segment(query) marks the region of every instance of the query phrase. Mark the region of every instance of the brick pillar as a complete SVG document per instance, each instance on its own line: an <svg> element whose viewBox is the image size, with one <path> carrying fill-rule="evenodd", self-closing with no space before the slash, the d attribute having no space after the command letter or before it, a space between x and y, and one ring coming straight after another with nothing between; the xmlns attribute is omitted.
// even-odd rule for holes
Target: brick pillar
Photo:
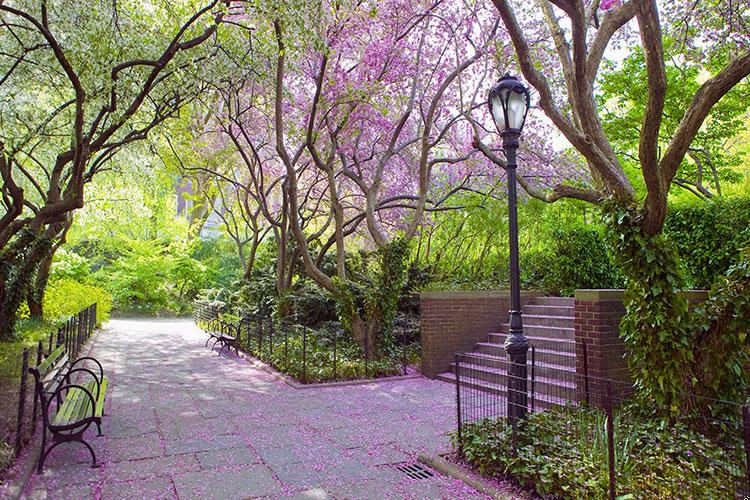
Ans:
<svg viewBox="0 0 750 500"><path fill-rule="evenodd" d="M486 342L489 333L500 331L500 326L509 320L510 297L508 291L448 291L444 292L424 292L420 294L421 338L422 353L421 358L421 373L431 378L448 371L455 358L455 353L472 351L477 342ZM523 306L540 293L536 292L522 292L521 300Z"/></svg>
<svg viewBox="0 0 750 500"><path fill-rule="evenodd" d="M630 378L627 364L624 358L625 346L619 335L619 323L625 313L622 290L576 290L574 296L577 387L580 401L586 401L588 391L588 400L592 405L601 406L606 389L603 378L623 382L629 382ZM622 385L615 382L612 390L621 389Z"/></svg>
<svg viewBox="0 0 750 500"><path fill-rule="evenodd" d="M631 379L625 356L625 346L619 335L619 323L625 312L623 301L623 290L591 289L575 290L574 298L576 357L577 389L580 401L586 401L586 385L588 381L589 400L592 405L601 406L606 389L605 379L612 381L613 396L617 398L626 395L631 389ZM680 293L690 301L691 307L706 300L707 292L703 290L688 290Z"/></svg>

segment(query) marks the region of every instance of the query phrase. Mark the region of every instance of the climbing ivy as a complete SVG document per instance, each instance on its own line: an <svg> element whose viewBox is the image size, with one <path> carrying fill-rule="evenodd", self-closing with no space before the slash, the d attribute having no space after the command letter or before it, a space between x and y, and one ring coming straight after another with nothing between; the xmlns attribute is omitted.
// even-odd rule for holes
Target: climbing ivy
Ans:
<svg viewBox="0 0 750 500"><path fill-rule="evenodd" d="M715 418L726 409L720 401L743 402L747 395L748 378L745 368L749 361L748 352L750 338L750 246L741 251L738 262L733 266L716 282L707 301L703 306L696 309L696 334L692 356L695 361L692 376L693 390L718 401L714 404L706 405L699 401L689 401L701 416Z"/></svg>
<svg viewBox="0 0 750 500"><path fill-rule="evenodd" d="M392 328L400 295L406 280L409 245L408 241L399 237L378 249L375 254L376 259L373 266L368 266L369 276L360 283L349 280L345 282L337 278L333 278L339 292L335 296L340 321L346 329L353 332L356 323L362 322L370 330L369 334L373 335L376 348L387 349L393 344Z"/></svg>
<svg viewBox="0 0 750 500"><path fill-rule="evenodd" d="M719 280L705 305L691 312L686 298L679 293L684 287L685 282L680 271L677 253L671 242L664 234L648 235L642 231L643 211L607 202L603 211L615 257L626 277L625 303L626 313L620 324L620 334L626 345L627 359L639 395L666 418L716 414L721 411L721 403L702 399L739 401L743 397L747 381L743 366L747 359L748 328L750 320L750 253L744 252L744 257Z"/></svg>
<svg viewBox="0 0 750 500"><path fill-rule="evenodd" d="M620 334L627 347L627 361L639 393L670 415L676 415L680 410L681 396L685 388L683 377L686 369L692 362L692 331L688 315L688 301L678 293L683 287L684 281L679 271L676 251L663 234L653 236L644 234L642 227L643 214L640 210L608 202L604 208L604 216L616 260L626 276L625 303L626 313L620 324Z"/></svg>

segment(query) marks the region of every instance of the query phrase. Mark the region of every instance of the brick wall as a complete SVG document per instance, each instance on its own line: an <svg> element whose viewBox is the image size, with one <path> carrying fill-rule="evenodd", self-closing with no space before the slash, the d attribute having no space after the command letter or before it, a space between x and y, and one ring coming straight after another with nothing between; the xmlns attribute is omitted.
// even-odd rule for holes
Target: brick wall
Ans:
<svg viewBox="0 0 750 500"><path fill-rule="evenodd" d="M603 379L611 379L615 381L612 386L615 398L626 390L625 386L629 384L630 378L625 355L625 346L619 335L619 323L625 312L623 301L623 290L600 290L576 290L574 297L576 355L577 387L580 399L585 401L587 391L589 400L592 404L601 405L605 389ZM707 296L707 291L696 290L682 292L693 305L703 302ZM589 376L588 380L583 375L587 372Z"/></svg>
<svg viewBox="0 0 750 500"><path fill-rule="evenodd" d="M431 378L448 370L455 357L455 353L472 351L476 343L486 341L488 333L499 331L501 325L508 322L510 304L509 291L454 291L450 292L425 292L420 295L421 337L422 349L421 370L424 375ZM532 298L540 294L533 292L522 292L522 304L525 304Z"/></svg>

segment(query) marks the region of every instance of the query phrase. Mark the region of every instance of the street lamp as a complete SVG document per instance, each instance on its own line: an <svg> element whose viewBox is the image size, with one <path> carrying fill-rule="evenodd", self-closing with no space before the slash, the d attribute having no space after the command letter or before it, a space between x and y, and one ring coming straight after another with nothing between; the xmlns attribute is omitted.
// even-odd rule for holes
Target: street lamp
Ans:
<svg viewBox="0 0 750 500"><path fill-rule="evenodd" d="M491 114L502 140L507 163L509 215L510 277L510 294L511 302L509 334L506 339L504 346L510 360L510 366L508 372L508 416L511 421L521 418L525 418L527 410L527 354L529 343L523 333L520 292L520 277L518 245L517 193L516 186L516 156L519 140L530 104L529 89L516 78L506 73L490 91L488 100Z"/></svg>

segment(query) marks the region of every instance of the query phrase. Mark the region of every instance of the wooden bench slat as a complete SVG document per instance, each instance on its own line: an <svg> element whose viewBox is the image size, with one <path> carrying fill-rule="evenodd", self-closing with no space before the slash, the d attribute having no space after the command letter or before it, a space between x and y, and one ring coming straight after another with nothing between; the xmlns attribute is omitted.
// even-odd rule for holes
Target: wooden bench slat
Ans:
<svg viewBox="0 0 750 500"><path fill-rule="evenodd" d="M72 421L76 405L80 403L79 393L83 392L77 388L71 388L67 394L62 404L58 410L53 421L53 425L66 425Z"/></svg>
<svg viewBox="0 0 750 500"><path fill-rule="evenodd" d="M68 363L68 357L66 353L53 367L49 368L47 372L43 377L42 382L45 388L49 388L55 382L58 377L63 375L67 371Z"/></svg>
<svg viewBox="0 0 750 500"><path fill-rule="evenodd" d="M99 396L96 407L96 412L95 416L100 418L103 414L103 412L108 384L108 380L105 376L101 382L100 387L100 391Z"/></svg>
<svg viewBox="0 0 750 500"><path fill-rule="evenodd" d="M42 376L44 377L47 373L53 366L57 364L58 358L65 357L67 360L67 354L65 351L65 345L60 345L45 358L37 367L37 369Z"/></svg>

